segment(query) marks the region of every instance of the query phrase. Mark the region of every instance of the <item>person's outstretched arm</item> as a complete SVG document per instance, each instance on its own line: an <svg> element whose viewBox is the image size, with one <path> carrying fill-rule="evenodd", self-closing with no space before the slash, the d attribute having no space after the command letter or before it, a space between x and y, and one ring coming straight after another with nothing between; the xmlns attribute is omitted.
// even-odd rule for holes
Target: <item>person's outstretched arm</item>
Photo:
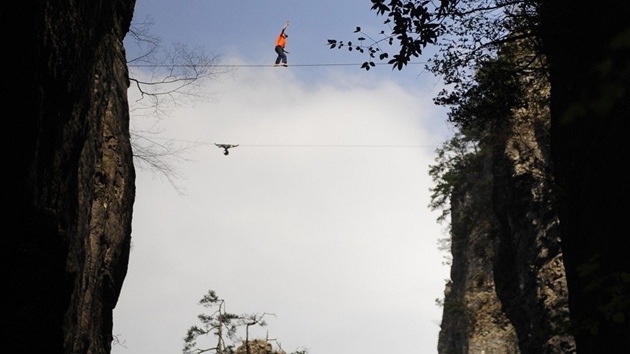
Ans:
<svg viewBox="0 0 630 354"><path fill-rule="evenodd" d="M287 21L285 25L283 27L281 33L285 33L284 32L289 25L289 21Z"/></svg>

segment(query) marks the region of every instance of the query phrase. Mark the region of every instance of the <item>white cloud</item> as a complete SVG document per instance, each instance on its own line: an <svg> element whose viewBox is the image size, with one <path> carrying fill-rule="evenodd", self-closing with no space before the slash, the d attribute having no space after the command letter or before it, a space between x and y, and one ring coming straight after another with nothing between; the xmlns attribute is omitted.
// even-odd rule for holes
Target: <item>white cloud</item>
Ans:
<svg viewBox="0 0 630 354"><path fill-rule="evenodd" d="M134 208L133 245L129 273L114 317L115 329L128 348L114 347L113 353L171 353L181 351L183 334L204 308L195 304L211 288L227 300L229 312L272 312L278 316L269 320L269 336L278 337L287 352L300 345L310 348L312 354L408 352L422 347L425 353L436 349L441 310L434 305L434 299L441 296L448 270L441 265L442 256L437 249L437 240L443 236L435 215L428 210L430 180L427 173L436 146L445 140L429 122L444 122L428 98L418 97L422 90L402 87L390 80L340 70L324 69L318 83L312 85L294 73L298 68L241 68L233 77L214 84L221 93L216 102L198 103L195 107L178 110L173 118L163 122L165 138L208 143L190 153L191 161L180 164L186 195L180 196L167 184L139 170L136 204ZM225 157L213 143L241 143Z"/></svg>

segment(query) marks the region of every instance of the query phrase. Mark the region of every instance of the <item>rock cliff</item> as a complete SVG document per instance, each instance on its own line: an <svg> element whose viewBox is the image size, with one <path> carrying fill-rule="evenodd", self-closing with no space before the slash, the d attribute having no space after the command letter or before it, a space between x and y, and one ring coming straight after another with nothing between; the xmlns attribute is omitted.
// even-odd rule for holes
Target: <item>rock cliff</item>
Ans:
<svg viewBox="0 0 630 354"><path fill-rule="evenodd" d="M263 339L255 339L248 342L249 343L244 343L236 349L235 354L285 354L285 352L281 350L273 350L272 344L267 341Z"/></svg>
<svg viewBox="0 0 630 354"><path fill-rule="evenodd" d="M116 304L126 272L129 253L132 211L135 193L135 175L129 138L127 94L128 77L122 40L129 29L135 0L123 0L79 2L56 0L44 1L3 2L2 19L4 58L3 101L3 140L7 167L3 187L3 201L8 228L2 237L2 273L3 289L2 312L3 353L109 353L112 339L112 310Z"/></svg>
<svg viewBox="0 0 630 354"><path fill-rule="evenodd" d="M550 138L549 89L546 79L521 77L523 91L518 93L520 102L496 117L484 117L486 122L480 132L468 133L477 136L477 149L465 156L465 162L455 169L459 176L450 194L451 216L451 251L452 257L451 280L445 292L442 326L438 346L439 353L484 353L488 354L525 353L530 354L575 352L574 338L569 332L569 316L568 293L560 243L558 213L554 204L556 193L553 189L552 166L550 162ZM498 96L501 102L514 102L502 86L499 92L478 96L471 103L477 110L487 99L494 106Z"/></svg>
<svg viewBox="0 0 630 354"><path fill-rule="evenodd" d="M497 222L494 267L496 290L506 315L515 328L521 353L572 353L575 349L573 337L569 333L568 293L560 243L559 223L554 204L554 197L550 158L549 114L547 105L548 87L542 87L536 92L529 91L530 101L526 109L514 111L514 119L495 126L493 133L492 176L493 182L492 203Z"/></svg>

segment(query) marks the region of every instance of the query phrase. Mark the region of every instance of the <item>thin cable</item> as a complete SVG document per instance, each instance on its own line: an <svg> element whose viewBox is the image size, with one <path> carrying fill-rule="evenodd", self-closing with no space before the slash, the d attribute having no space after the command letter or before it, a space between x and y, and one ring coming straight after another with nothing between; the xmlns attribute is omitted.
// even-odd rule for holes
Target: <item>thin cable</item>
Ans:
<svg viewBox="0 0 630 354"><path fill-rule="evenodd" d="M439 148L435 145L415 145L393 144L382 145L368 144L239 144L239 147L275 148ZM165 140L171 142L179 142L193 144L198 146L207 145L214 145L216 142L200 141L193 141L189 140L155 137L151 140Z"/></svg>
<svg viewBox="0 0 630 354"><path fill-rule="evenodd" d="M128 67L142 68L153 67L212 67L235 68L263 67L278 67L272 64L264 65L266 64L218 64L196 65L190 65L176 64L172 65L144 64L129 64ZM319 64L290 64L287 66L294 67L321 67L344 66L360 66L364 63L321 63ZM426 64L429 62L414 62L406 64L409 65ZM373 63L377 66L386 65L391 65L386 63Z"/></svg>
<svg viewBox="0 0 630 354"><path fill-rule="evenodd" d="M335 144L331 145L309 144L273 144L255 145L241 144L238 146L249 147L273 147L306 148L435 148L438 146L426 145L353 145Z"/></svg>

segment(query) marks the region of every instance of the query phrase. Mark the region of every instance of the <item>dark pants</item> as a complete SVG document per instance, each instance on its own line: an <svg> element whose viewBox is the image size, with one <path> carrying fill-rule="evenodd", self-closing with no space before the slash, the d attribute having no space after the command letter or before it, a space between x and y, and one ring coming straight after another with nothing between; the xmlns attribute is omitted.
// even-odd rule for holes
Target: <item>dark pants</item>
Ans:
<svg viewBox="0 0 630 354"><path fill-rule="evenodd" d="M275 49L276 53L278 54L275 64L280 64L280 62L287 64L287 57L282 47L280 46L276 46Z"/></svg>

